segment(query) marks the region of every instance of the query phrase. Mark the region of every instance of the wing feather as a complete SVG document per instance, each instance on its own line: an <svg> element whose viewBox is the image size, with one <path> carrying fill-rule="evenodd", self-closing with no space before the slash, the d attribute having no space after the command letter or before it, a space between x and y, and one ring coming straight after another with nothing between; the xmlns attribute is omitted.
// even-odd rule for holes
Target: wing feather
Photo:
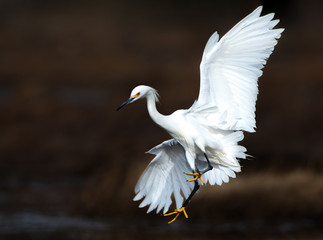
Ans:
<svg viewBox="0 0 323 240"><path fill-rule="evenodd" d="M255 127L255 107L258 91L257 79L262 75L262 69L273 50L284 29L272 29L278 24L279 20L273 20L274 13L259 17L263 7L259 7L243 19L218 41L218 34L215 32L208 41L205 48L200 66L201 76L201 85L198 100L192 105L191 112L197 111L203 106L215 106L216 112L212 111L206 115L216 114L216 117L211 117L213 120L225 115L225 125L216 127L231 130L243 130L253 132ZM218 123L210 123L213 127Z"/></svg>
<svg viewBox="0 0 323 240"><path fill-rule="evenodd" d="M186 159L184 149L176 140L172 139L164 142L148 152L156 155L155 157L147 167L140 178L135 188L136 195L134 198L134 202L143 199L139 207L144 207L149 206L147 213L157 208L156 212L158 213L163 209L163 213L167 212L172 202L171 196L173 194L177 210L181 207L184 199L188 197L194 185L194 183L186 181L192 178L184 174L184 172L190 172L191 169ZM240 172L240 167L223 166L219 164L213 164L214 168L202 176L204 180L212 185L216 184L220 185L224 182L228 182L230 177L235 178L235 171ZM230 144L232 139L240 139L242 133L236 132L229 136L225 141L228 147L236 150L231 152L241 151L245 151L245 149L236 149L240 147L235 144ZM200 169L204 169L206 166L206 162L203 155L198 158L197 164Z"/></svg>
<svg viewBox="0 0 323 240"><path fill-rule="evenodd" d="M147 153L155 154L155 157L147 167L140 178L135 188L136 195L133 200L137 201L143 199L139 207L144 207L150 205L147 212L149 212L157 208L157 213L163 209L165 214L167 212L172 202L171 197L173 193L177 209L180 208L184 200L183 196L187 198L194 184L186 181L191 178L183 173L186 172L190 172L191 169L186 159L184 149L177 141L172 139L164 142L151 150Z"/></svg>

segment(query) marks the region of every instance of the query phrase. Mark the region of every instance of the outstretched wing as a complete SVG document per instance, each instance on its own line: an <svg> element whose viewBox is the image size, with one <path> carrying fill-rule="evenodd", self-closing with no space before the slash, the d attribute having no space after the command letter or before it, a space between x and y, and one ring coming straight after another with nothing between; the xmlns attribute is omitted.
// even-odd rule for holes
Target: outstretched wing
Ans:
<svg viewBox="0 0 323 240"><path fill-rule="evenodd" d="M273 50L284 29L272 29L278 24L279 20L273 20L274 13L259 17L263 7L259 7L238 23L218 42L219 36L215 32L208 41L204 51L200 68L201 75L200 90L198 99L191 108L192 112L196 110L201 111L204 107L210 112L206 115L218 114L213 119L225 118L226 127L222 129L241 130L254 132L255 124L255 104L258 92L257 83L258 78L262 75L262 69ZM213 107L214 111L210 111Z"/></svg>
<svg viewBox="0 0 323 240"><path fill-rule="evenodd" d="M194 182L188 182L186 181L193 178L184 174L184 172L191 172L192 171L186 159L184 149L176 140L172 139L164 142L147 152L156 155L156 156L147 167L141 176L135 188L136 197L135 195L134 200L135 202L144 198L139 207L144 207L150 205L147 211L147 213L157 208L157 213L164 209L163 212L165 214L172 203L172 193L174 196L177 210L182 207L183 200L189 196L194 185ZM237 167L229 167L213 163L213 169L203 175L203 178L206 183L208 182L212 185L216 184L220 185L224 182L228 182L230 177L235 178L235 172L240 172L240 165ZM201 170L207 167L207 165L203 155L197 158L197 165Z"/></svg>
<svg viewBox="0 0 323 240"><path fill-rule="evenodd" d="M137 194L134 199L136 201L145 198L138 207L143 207L150 205L147 212L149 212L157 208L157 213L164 208L163 213L167 212L172 202L171 195L174 194L177 210L181 207L183 200L182 192L186 200L195 184L187 181L191 178L183 173L192 171L186 159L184 149L176 140L172 139L164 142L150 150L148 153L156 155L156 156L147 167L141 176L135 188L135 193Z"/></svg>

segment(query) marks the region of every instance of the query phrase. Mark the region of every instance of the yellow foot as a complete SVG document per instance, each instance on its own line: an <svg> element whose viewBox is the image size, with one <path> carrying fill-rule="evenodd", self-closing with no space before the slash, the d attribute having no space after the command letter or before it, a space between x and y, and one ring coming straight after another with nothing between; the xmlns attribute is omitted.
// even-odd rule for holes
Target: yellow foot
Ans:
<svg viewBox="0 0 323 240"><path fill-rule="evenodd" d="M163 215L165 216L169 216L175 214L176 214L175 218L168 222L168 224L172 223L173 222L177 219L181 212L183 212L186 218L188 218L188 216L185 210L185 207L182 207L182 208L178 210L176 209L175 208L174 212L168 213Z"/></svg>
<svg viewBox="0 0 323 240"><path fill-rule="evenodd" d="M191 176L195 176L193 179L189 180L186 181L190 182L197 181L199 178L203 186L204 184L204 182L202 178L202 174L197 168L197 173L184 173L187 175Z"/></svg>

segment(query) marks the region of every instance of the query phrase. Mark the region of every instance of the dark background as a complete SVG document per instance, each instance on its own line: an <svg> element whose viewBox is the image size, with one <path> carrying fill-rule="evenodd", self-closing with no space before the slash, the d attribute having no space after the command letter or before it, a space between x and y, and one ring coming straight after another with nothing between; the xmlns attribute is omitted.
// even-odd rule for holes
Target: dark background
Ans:
<svg viewBox="0 0 323 240"><path fill-rule="evenodd" d="M323 162L322 117L323 83L323 3L317 0L301 1L123 1L61 1L1 0L0 6L0 239L214 239L323 239ZM188 108L199 95L199 64L206 41L215 30L223 36L231 27L261 4L264 4L264 13L275 12L285 30L259 81L260 92L257 103L257 133L246 135L242 143L255 158L241 161L243 172L223 186L203 187L187 208L190 219L186 220L182 218L171 225L166 225L169 219L138 208L138 202L133 202L133 189L140 175L153 156L144 154L149 149L170 137L149 118L144 101L137 102L118 112L114 110L129 96L131 89L140 84L150 85L158 90L161 96L160 113L169 114L180 108Z"/></svg>

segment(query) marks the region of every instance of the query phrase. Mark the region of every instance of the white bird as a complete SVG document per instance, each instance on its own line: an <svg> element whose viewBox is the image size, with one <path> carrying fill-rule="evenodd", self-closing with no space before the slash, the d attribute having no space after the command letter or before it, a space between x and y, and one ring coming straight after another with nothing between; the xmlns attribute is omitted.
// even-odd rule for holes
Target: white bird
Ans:
<svg viewBox="0 0 323 240"><path fill-rule="evenodd" d="M240 172L241 168L238 159L246 159L246 148L237 144L244 138L242 131L255 132L255 105L258 93L257 80L262 74L262 69L273 50L284 29L272 29L278 24L279 20L273 20L274 12L261 17L262 5L237 24L219 40L219 36L216 31L208 41L205 48L200 66L200 89L198 99L189 109L176 111L170 115L161 115L155 107L159 97L157 91L151 87L142 85L135 87L132 91L129 99L120 106L117 110L130 103L143 98L147 99L148 112L154 122L168 132L172 138L151 149L148 153L156 155L142 174L135 188L135 201L143 199L139 207L149 206L147 213L157 208L157 213L163 210L165 216L176 214L175 218L168 223L175 221L181 212L188 218L185 208L201 184L208 183L212 185L230 181L229 177L235 178L236 172ZM166 214L172 202L172 194L176 204L176 208L174 212Z"/></svg>

